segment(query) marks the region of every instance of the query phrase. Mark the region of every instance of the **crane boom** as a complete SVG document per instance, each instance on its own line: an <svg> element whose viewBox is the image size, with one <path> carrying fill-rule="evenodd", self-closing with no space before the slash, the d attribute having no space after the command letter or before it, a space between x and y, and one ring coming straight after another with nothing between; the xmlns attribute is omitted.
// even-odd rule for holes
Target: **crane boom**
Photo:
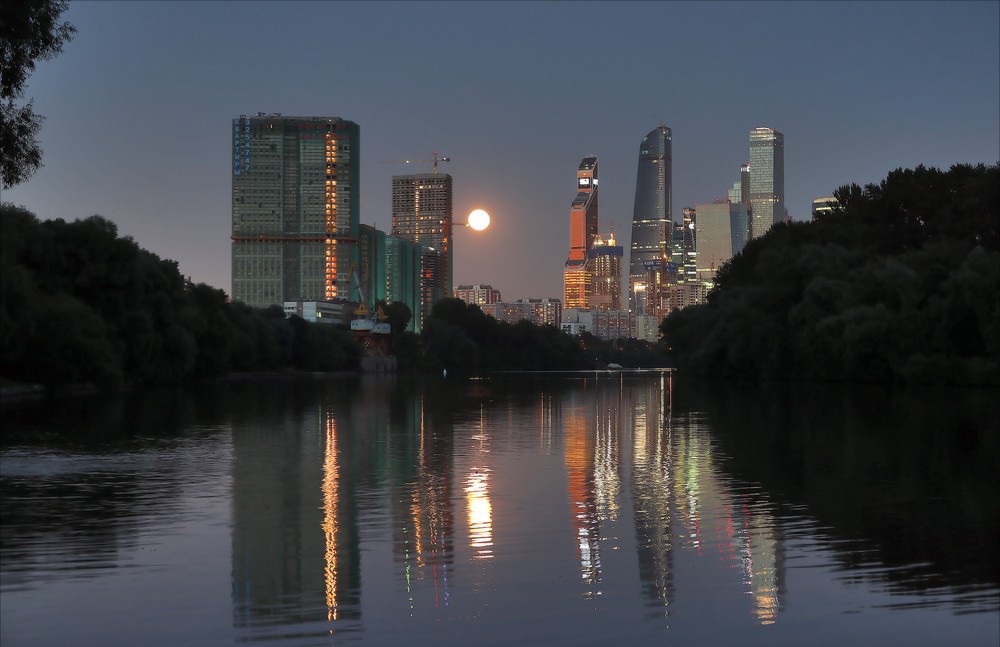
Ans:
<svg viewBox="0 0 1000 647"><path fill-rule="evenodd" d="M415 163L433 163L433 174L438 174L438 162L451 162L451 157L438 157L438 151L434 150L432 159L415 159L411 160L407 159L393 160L380 160L380 163L404 163L408 164Z"/></svg>

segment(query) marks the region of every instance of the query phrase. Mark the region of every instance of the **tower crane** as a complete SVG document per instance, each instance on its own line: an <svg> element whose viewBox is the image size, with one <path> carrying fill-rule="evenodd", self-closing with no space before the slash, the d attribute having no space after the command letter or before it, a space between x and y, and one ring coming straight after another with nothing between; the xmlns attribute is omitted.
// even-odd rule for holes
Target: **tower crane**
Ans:
<svg viewBox="0 0 1000 647"><path fill-rule="evenodd" d="M438 162L451 162L451 157L438 157L438 151L434 150L432 159L416 159L410 160L406 159L394 160L380 160L380 163L429 163L429 162L433 163L433 174L438 174Z"/></svg>

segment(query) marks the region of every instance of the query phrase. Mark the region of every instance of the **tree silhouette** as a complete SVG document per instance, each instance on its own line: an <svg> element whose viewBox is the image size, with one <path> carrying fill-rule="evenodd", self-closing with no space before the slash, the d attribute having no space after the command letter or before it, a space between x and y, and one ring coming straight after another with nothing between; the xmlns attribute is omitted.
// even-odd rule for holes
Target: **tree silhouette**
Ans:
<svg viewBox="0 0 1000 647"><path fill-rule="evenodd" d="M40 167L42 154L37 138L43 118L35 113L32 100L18 106L24 95L26 82L38 60L48 60L59 54L76 29L67 22L59 22L60 17L69 5L65 0L8 0L0 5L0 118L0 178L4 189L8 189L28 179Z"/></svg>

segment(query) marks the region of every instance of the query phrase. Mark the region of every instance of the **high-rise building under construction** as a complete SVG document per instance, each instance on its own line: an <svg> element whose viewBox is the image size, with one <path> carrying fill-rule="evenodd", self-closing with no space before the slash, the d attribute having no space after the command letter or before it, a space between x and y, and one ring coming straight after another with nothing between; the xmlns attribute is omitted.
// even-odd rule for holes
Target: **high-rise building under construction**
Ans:
<svg viewBox="0 0 1000 647"><path fill-rule="evenodd" d="M359 171L360 129L356 123L336 117L288 117L277 114L259 114L232 119L232 299L257 307L281 305L286 301L319 301L351 297L350 268L358 261L359 209L358 175Z"/></svg>
<svg viewBox="0 0 1000 647"><path fill-rule="evenodd" d="M440 299L451 297L453 288L453 188L451 175L432 173L392 176L392 223L391 234L425 248L420 253L419 291L420 313L414 313L414 317L420 322L429 315L434 303Z"/></svg>

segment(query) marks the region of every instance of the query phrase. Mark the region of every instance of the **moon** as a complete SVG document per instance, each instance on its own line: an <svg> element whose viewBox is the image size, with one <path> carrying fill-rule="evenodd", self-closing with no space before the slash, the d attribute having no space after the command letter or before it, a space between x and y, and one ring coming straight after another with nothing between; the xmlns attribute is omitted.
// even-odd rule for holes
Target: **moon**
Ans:
<svg viewBox="0 0 1000 647"><path fill-rule="evenodd" d="M491 219L489 214L485 210L479 209L475 209L468 215L468 226L477 231L482 231L489 227Z"/></svg>

